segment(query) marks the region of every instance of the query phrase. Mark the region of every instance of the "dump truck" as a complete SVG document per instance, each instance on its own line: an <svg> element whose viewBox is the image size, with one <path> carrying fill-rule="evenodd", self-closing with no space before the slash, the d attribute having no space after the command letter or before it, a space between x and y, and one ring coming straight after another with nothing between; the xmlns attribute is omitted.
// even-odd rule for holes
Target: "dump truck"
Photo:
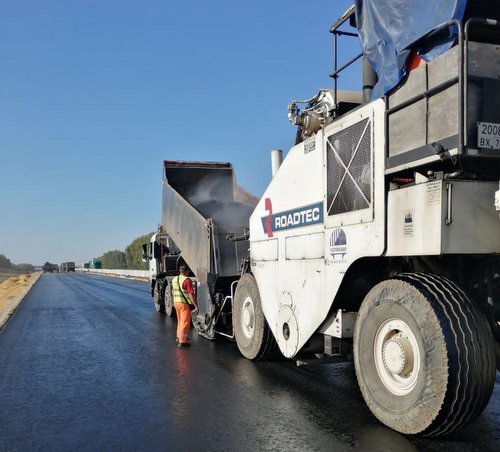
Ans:
<svg viewBox="0 0 500 452"><path fill-rule="evenodd" d="M500 8L485 0L424 2L377 0L358 0L331 27L336 49L340 39L359 39L362 51L341 65L334 52L333 89L321 89L313 98L289 103L288 117L297 127L295 143L281 163L278 155L272 180L247 219L242 211L237 227L230 229L189 197L202 178L196 164L164 163L163 210L160 235L153 236L153 244L166 240L166 250L151 254L153 262L165 254L176 260L169 263L171 274L182 259L190 266L202 307L192 322L199 333L211 339L219 332L234 339L241 353L250 360L271 359L277 355L296 360L302 366L314 359L332 363L352 356L357 380L367 406L382 423L404 434L445 435L463 427L480 415L491 396L500 359L500 108ZM362 73L361 93L342 91L338 86L346 72L351 77L356 60ZM233 176L228 174L227 196L234 185ZM225 165L204 163L200 169L219 168ZM158 301L166 298L158 291ZM229 204L222 212L231 212Z"/></svg>
<svg viewBox="0 0 500 452"><path fill-rule="evenodd" d="M75 262L64 262L60 264L60 271L63 272L75 272Z"/></svg>
<svg viewBox="0 0 500 452"><path fill-rule="evenodd" d="M88 268L95 269L100 269L102 268L102 264L100 259L94 258L88 263Z"/></svg>
<svg viewBox="0 0 500 452"><path fill-rule="evenodd" d="M216 333L233 337L231 318L230 293L241 273L242 262L248 254L248 227L249 217L259 200L238 185L231 163L170 161L165 161L164 166L162 222L158 232L154 234L148 244L143 245L143 257L150 262L150 289L157 311L173 315L171 280L178 274L179 265L187 265L191 275L196 281L196 292L200 313L192 319L198 333L212 340Z"/></svg>
<svg viewBox="0 0 500 452"><path fill-rule="evenodd" d="M48 272L52 273L55 272L59 272L59 268L57 264L53 264L47 261L42 267L43 273L47 273Z"/></svg>

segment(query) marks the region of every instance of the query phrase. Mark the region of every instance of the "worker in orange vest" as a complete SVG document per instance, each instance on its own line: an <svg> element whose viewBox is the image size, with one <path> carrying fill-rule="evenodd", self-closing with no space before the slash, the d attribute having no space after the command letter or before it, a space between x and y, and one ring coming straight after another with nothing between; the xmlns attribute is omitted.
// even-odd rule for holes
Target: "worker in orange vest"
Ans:
<svg viewBox="0 0 500 452"><path fill-rule="evenodd" d="M177 340L179 348L188 347L190 346L189 339L189 334L191 323L191 311L195 314L199 313L199 309L194 292L192 281L188 276L188 268L184 265L180 265L179 270L180 274L172 280L172 291L174 306L176 311L178 324L177 329Z"/></svg>

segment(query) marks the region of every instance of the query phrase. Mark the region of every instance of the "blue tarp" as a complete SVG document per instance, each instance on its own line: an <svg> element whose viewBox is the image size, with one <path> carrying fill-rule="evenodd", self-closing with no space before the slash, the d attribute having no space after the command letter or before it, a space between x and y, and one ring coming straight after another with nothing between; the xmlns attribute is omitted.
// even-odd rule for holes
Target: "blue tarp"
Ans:
<svg viewBox="0 0 500 452"><path fill-rule="evenodd" d="M465 11L467 0L355 0L356 18L359 35L364 54L378 75L378 82L373 91L372 98L380 97L397 85L404 75L407 61L413 46L423 37L451 19L462 19ZM419 54L425 61L430 61L450 48L456 38L456 30L452 29L444 36L439 36L435 42L426 44L426 48L418 48Z"/></svg>

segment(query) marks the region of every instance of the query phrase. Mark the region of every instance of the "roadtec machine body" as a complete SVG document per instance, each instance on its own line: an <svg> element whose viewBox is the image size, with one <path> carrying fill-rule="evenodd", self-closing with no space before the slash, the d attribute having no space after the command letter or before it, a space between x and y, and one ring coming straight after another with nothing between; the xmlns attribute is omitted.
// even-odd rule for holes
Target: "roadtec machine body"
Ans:
<svg viewBox="0 0 500 452"><path fill-rule="evenodd" d="M357 379L368 407L379 420L399 432L430 435L448 434L475 419L489 402L495 379L495 352L499 350L500 156L500 27L496 19L500 12L483 1L453 3L464 7L402 48L398 41L393 48L411 58L400 63L399 78L389 83L383 68L370 50L370 29L388 30L375 20L394 14L390 1L357 2L332 28L336 40L348 21L357 26L363 46L364 65L364 97L336 90L338 75L344 67L334 69L335 90L322 90L299 110L299 100L290 104L289 117L299 128L296 141L249 218L249 236L242 220L238 230L218 229L208 216L202 218L164 183L163 226L196 276L199 296L204 302L201 314L193 319L196 329L211 338L224 318L223 334L234 336L241 353L249 359L268 359L278 353L306 364L312 355L331 361L353 353ZM243 244L230 258L231 271L216 265L223 235L230 235L228 245ZM416 59L416 50L440 47L440 54L427 55L427 63ZM423 6L421 22L427 24L433 5ZM249 254L238 269L235 261L249 244ZM407 15L416 24L417 11ZM381 43L381 36L374 33L372 41Z"/></svg>

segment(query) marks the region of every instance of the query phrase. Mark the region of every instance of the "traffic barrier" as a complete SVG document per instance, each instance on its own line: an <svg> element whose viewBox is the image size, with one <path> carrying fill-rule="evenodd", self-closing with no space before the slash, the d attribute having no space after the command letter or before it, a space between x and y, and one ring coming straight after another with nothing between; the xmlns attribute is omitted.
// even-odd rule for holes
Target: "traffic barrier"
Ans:
<svg viewBox="0 0 500 452"><path fill-rule="evenodd" d="M149 279L149 270L142 270L120 269L94 269L78 268L77 271L87 273L92 273L113 276L129 278L134 278Z"/></svg>

